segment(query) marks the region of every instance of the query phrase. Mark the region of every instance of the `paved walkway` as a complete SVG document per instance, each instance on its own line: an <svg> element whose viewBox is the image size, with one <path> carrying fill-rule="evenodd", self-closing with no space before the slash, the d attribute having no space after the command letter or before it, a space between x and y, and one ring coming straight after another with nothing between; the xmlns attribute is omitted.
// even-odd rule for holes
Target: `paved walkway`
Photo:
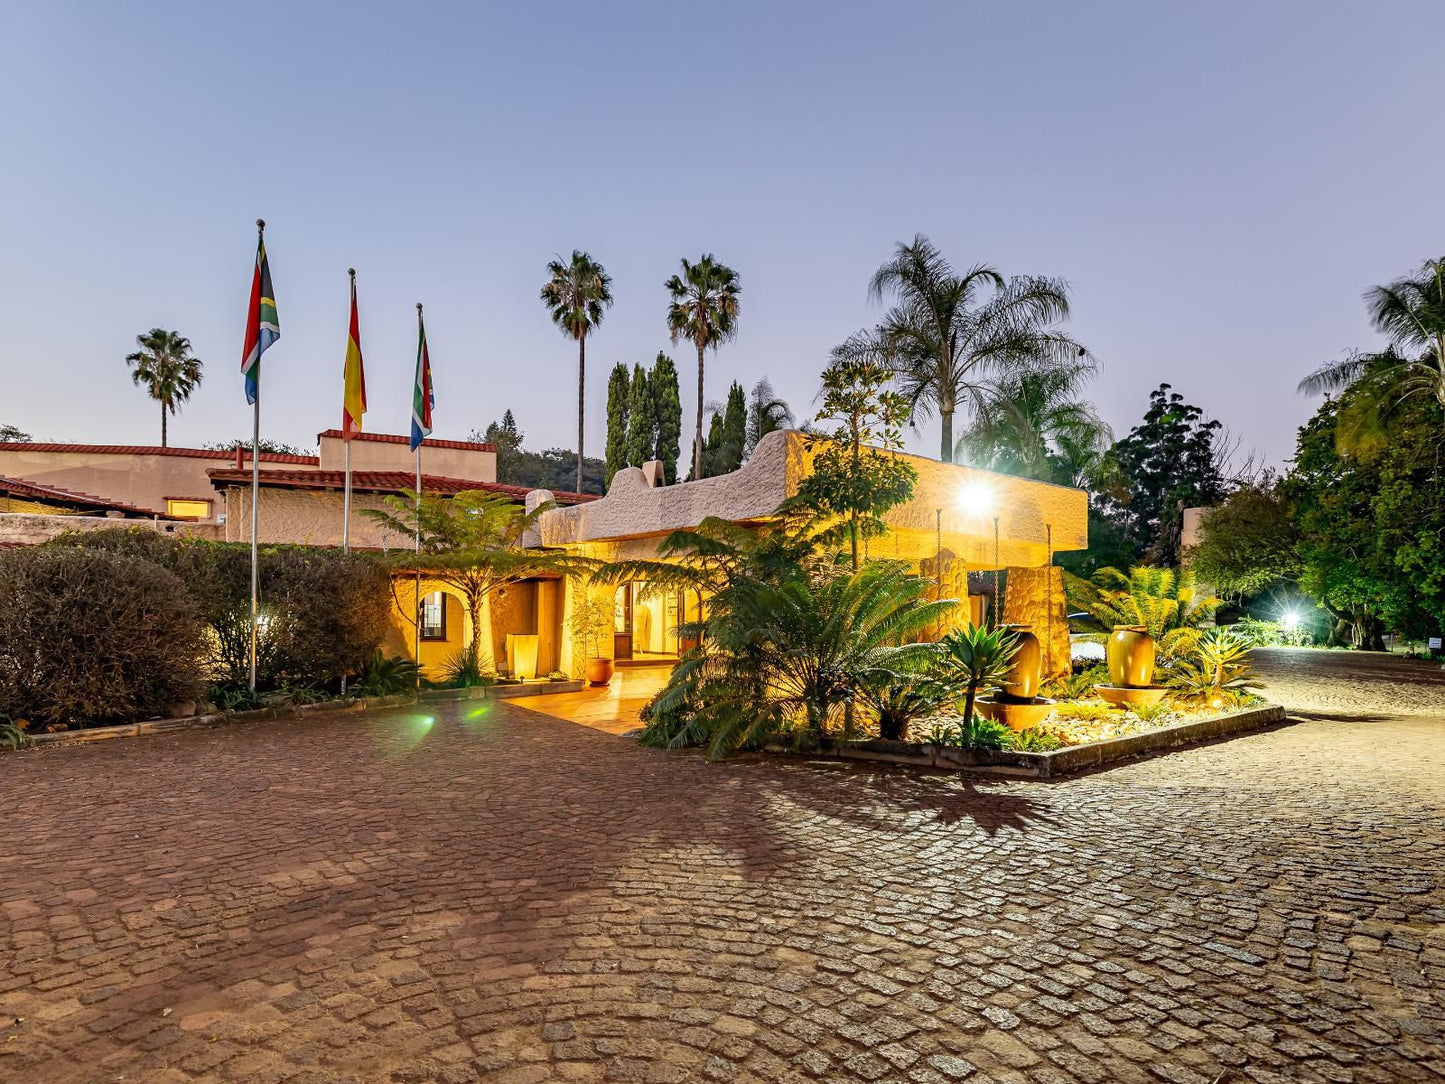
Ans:
<svg viewBox="0 0 1445 1084"><path fill-rule="evenodd" d="M1445 891L1441 868L1444 693L1412 690L1410 716L1355 723L1321 719L1060 782L1011 782L743 758L712 766L501 702L269 723L0 756L6 843L0 850L0 1022L0 1081L773 1081L1224 1082L1428 1081L1445 1075ZM1322 656L1265 665L1306 690L1354 660ZM1388 704L1406 670L1355 675L1357 706ZM1340 689L1315 698L1349 713Z"/></svg>
<svg viewBox="0 0 1445 1084"><path fill-rule="evenodd" d="M588 687L576 692L551 694L528 698L525 703L528 708L612 734L623 734L643 726L639 718L640 711L665 684L671 671L671 666L618 667L609 685L600 688Z"/></svg>

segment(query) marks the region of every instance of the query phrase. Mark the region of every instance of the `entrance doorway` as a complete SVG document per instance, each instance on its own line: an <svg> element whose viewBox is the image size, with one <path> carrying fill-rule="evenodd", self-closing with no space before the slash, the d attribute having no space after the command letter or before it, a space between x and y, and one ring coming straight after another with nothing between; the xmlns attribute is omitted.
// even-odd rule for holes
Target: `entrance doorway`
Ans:
<svg viewBox="0 0 1445 1084"><path fill-rule="evenodd" d="M696 644L696 639L685 637L679 639L679 626L700 619L700 597L697 592L666 590L653 587L645 581L633 580L618 586L614 598L614 659L618 661L674 661Z"/></svg>

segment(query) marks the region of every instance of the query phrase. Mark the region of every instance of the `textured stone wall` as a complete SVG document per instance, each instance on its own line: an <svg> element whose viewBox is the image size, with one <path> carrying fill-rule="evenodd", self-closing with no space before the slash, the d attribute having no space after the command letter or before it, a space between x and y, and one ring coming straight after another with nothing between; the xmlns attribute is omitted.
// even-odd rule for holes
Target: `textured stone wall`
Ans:
<svg viewBox="0 0 1445 1084"><path fill-rule="evenodd" d="M261 487L260 538L262 542L330 546L341 545L344 494L338 491L296 490ZM349 544L358 548L411 549L413 538L383 528L361 513L366 509L387 509L385 497L378 494L352 493ZM250 486L231 486L224 491L227 512L226 537L228 541L250 541Z"/></svg>
<svg viewBox="0 0 1445 1084"><path fill-rule="evenodd" d="M1070 668L1070 643L1062 571L1060 567L1038 568L1009 567L1002 587L1004 623L1029 625L1039 640L1044 654L1045 677L1057 677L1068 673Z"/></svg>
<svg viewBox="0 0 1445 1084"><path fill-rule="evenodd" d="M155 530L161 533L207 538L220 538L220 528L212 524L198 524L169 521L71 515L16 513L0 513L0 542L27 545L38 544L69 530L90 530L121 527Z"/></svg>

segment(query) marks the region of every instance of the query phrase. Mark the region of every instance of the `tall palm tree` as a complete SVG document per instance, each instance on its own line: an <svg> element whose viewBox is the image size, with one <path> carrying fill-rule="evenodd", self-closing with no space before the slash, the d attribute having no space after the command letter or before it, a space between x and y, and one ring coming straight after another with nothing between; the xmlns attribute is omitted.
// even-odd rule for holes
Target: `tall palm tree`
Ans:
<svg viewBox="0 0 1445 1084"><path fill-rule="evenodd" d="M1349 390L1356 393L1341 407L1336 438L1342 448L1360 453L1382 442L1384 425L1403 400L1420 395L1432 396L1445 408L1445 257L1426 261L1415 276L1402 278L1383 286L1375 286L1366 292L1365 300L1373 326L1390 341L1385 351L1354 354L1344 361L1326 364L1300 382L1299 389L1304 394Z"/></svg>
<svg viewBox="0 0 1445 1084"><path fill-rule="evenodd" d="M952 463L954 450L953 421L958 410L980 406L998 375L1019 368L1048 368L1090 356L1076 341L1053 326L1070 314L1066 285L1062 280L1038 276L1004 277L991 266L976 265L959 275L930 240L920 234L909 244L899 243L892 258L877 269L869 285L870 298L879 302L892 295L894 303L876 329L853 336L833 353L840 359L864 357L882 361L893 370L917 417L936 408L942 422L940 459Z"/></svg>
<svg viewBox="0 0 1445 1084"><path fill-rule="evenodd" d="M959 440L955 453L982 467L1072 486L1085 485L1112 443L1112 433L1092 403L1079 397L1082 386L1093 374L1096 366L1084 359L1078 358L1049 369L1025 369L1004 374L978 405L971 426Z"/></svg>
<svg viewBox="0 0 1445 1084"><path fill-rule="evenodd" d="M547 268L549 279L541 289L540 296L553 320L564 333L577 341L579 351L578 382L577 492L583 492L583 482L585 391L585 342L587 337L602 321L605 309L613 303L610 278L601 264L593 260L588 253L574 249L570 261L564 264L560 259L551 260Z"/></svg>
<svg viewBox="0 0 1445 1084"><path fill-rule="evenodd" d="M674 275L664 284L672 298L666 316L672 343L685 338L693 342L697 349L698 367L693 476L702 479L704 352L735 337L739 307L740 280L735 271L717 262L712 254L704 254L696 264L681 259L681 275Z"/></svg>
<svg viewBox="0 0 1445 1084"><path fill-rule="evenodd" d="M154 328L136 339L141 349L127 356L126 361L131 368L134 383L146 388L149 395L161 404L161 447L167 447L167 414L176 414L179 404L186 401L202 380L202 361L191 355L191 343L177 332Z"/></svg>

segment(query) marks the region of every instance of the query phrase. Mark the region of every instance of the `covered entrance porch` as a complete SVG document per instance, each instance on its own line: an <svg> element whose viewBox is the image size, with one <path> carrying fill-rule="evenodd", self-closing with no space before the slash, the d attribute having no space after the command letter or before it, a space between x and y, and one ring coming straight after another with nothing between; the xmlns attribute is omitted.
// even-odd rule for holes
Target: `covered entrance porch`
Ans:
<svg viewBox="0 0 1445 1084"><path fill-rule="evenodd" d="M613 658L619 665L676 662L679 656L698 644L695 638L680 635L680 626L700 620L701 600L699 592L660 588L643 580L632 580L617 586L613 596Z"/></svg>

